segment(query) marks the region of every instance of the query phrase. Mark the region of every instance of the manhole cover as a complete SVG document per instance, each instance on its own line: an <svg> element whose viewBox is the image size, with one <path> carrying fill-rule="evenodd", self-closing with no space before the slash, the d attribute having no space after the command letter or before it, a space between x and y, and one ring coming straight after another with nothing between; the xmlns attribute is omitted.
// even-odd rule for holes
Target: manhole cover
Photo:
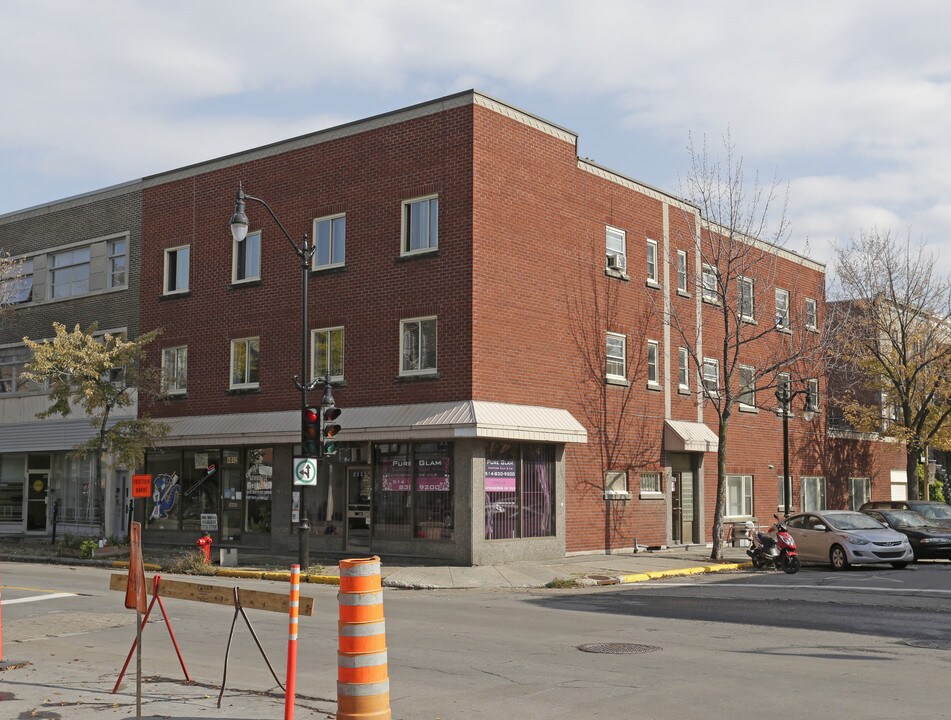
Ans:
<svg viewBox="0 0 951 720"><path fill-rule="evenodd" d="M912 647L927 649L933 649L946 650L951 649L951 641L945 640L909 640L904 642L905 644Z"/></svg>
<svg viewBox="0 0 951 720"><path fill-rule="evenodd" d="M578 646L578 649L584 652L607 654L624 654L647 653L661 650L661 647L629 643L596 643Z"/></svg>

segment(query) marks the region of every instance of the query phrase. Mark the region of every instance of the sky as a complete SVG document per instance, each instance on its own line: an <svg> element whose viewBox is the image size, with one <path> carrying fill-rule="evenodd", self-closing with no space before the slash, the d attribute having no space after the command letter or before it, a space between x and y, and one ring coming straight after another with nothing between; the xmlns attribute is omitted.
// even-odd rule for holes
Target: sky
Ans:
<svg viewBox="0 0 951 720"><path fill-rule="evenodd" d="M754 1L608 0L354 0L347 3L318 0L81 0L0 0L0 78L0 215L464 91L473 88L578 134L578 154L624 175L678 195L690 171L689 143L720 153L726 132L744 165L746 181L788 189L789 248L831 265L833 246L866 231L888 231L926 245L945 276L951 264L951 2L918 0Z"/></svg>

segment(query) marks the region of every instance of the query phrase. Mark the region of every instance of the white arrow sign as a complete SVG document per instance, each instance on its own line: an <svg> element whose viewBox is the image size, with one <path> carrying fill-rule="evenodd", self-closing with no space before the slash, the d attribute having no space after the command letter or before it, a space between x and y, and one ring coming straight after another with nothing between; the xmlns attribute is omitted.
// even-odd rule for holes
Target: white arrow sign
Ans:
<svg viewBox="0 0 951 720"><path fill-rule="evenodd" d="M294 458L293 464L294 470L294 486L303 486L316 485L317 479L317 462L315 458Z"/></svg>

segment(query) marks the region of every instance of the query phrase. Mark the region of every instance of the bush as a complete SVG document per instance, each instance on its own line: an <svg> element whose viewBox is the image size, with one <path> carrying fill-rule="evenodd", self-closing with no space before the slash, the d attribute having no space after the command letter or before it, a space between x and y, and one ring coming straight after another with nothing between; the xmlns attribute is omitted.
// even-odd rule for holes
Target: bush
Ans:
<svg viewBox="0 0 951 720"><path fill-rule="evenodd" d="M97 540L84 540L79 544L80 558L83 559L91 559L93 556L93 551L99 547L99 544Z"/></svg>
<svg viewBox="0 0 951 720"><path fill-rule="evenodd" d="M192 551L186 551L178 555L165 560L161 564L163 572L193 575L213 575L215 572L214 566L209 563L205 563L204 556L200 549Z"/></svg>

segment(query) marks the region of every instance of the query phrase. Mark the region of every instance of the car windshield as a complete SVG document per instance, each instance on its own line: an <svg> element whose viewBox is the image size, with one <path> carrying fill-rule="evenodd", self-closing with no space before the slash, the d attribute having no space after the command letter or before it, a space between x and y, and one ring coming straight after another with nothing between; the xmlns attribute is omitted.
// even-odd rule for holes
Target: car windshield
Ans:
<svg viewBox="0 0 951 720"><path fill-rule="evenodd" d="M931 527L935 525L934 523L920 513L908 510L883 510L881 512L890 525L894 526L911 527Z"/></svg>
<svg viewBox="0 0 951 720"><path fill-rule="evenodd" d="M833 528L841 530L858 530L883 529L882 523L863 513L853 512L825 516L826 520Z"/></svg>
<svg viewBox="0 0 951 720"><path fill-rule="evenodd" d="M943 520L951 520L951 505L943 504L936 504L934 505L928 505L919 507L918 512L928 518Z"/></svg>

